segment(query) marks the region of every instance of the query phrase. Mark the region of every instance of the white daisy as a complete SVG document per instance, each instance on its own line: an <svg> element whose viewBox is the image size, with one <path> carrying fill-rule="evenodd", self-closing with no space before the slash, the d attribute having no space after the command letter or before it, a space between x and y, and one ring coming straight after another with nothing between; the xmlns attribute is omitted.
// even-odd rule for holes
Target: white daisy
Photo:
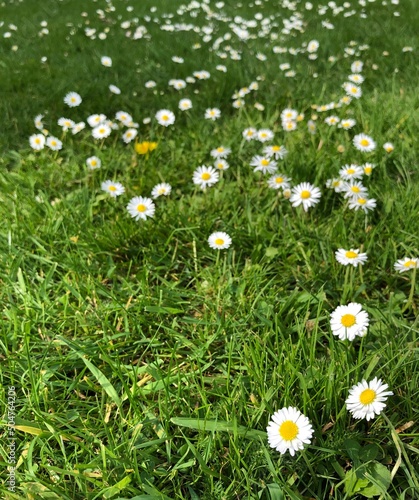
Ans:
<svg viewBox="0 0 419 500"><path fill-rule="evenodd" d="M133 121L133 117L128 112L124 111L118 111L115 116L115 118L119 121L124 124L128 124L132 122Z"/></svg>
<svg viewBox="0 0 419 500"><path fill-rule="evenodd" d="M139 219L145 220L149 217L153 217L155 210L155 205L153 201L149 198L138 196L131 199L127 206L127 209L130 215L136 220L141 220Z"/></svg>
<svg viewBox="0 0 419 500"><path fill-rule="evenodd" d="M165 109L162 109L157 112L155 116L159 124L166 127L173 124L175 121L175 116L173 112L169 110Z"/></svg>
<svg viewBox="0 0 419 500"><path fill-rule="evenodd" d="M45 136L42 134L34 134L29 137L29 139L30 145L32 149L37 150L41 150L44 148L45 144Z"/></svg>
<svg viewBox="0 0 419 500"><path fill-rule="evenodd" d="M293 131L297 128L297 122L292 120L287 120L289 121L283 121L282 124L283 130L288 132Z"/></svg>
<svg viewBox="0 0 419 500"><path fill-rule="evenodd" d="M229 165L227 161L223 159L219 159L215 161L214 166L216 169L221 170L227 170L229 167Z"/></svg>
<svg viewBox="0 0 419 500"><path fill-rule="evenodd" d="M412 269L419 268L419 258L406 257L405 258L397 260L395 264L394 263L394 268L395 270L400 272L401 273L408 271Z"/></svg>
<svg viewBox="0 0 419 500"><path fill-rule="evenodd" d="M78 93L74 92L68 92L64 98L64 103L66 104L70 107L76 107L80 105L82 101L81 97Z"/></svg>
<svg viewBox="0 0 419 500"><path fill-rule="evenodd" d="M368 313L362 309L361 305L357 303L350 303L344 306L339 306L331 313L331 325L332 333L337 336L342 340L348 339L348 340L353 341L356 336L362 336L366 335L369 322Z"/></svg>
<svg viewBox="0 0 419 500"><path fill-rule="evenodd" d="M354 83L358 84L358 85L363 83L364 81L364 77L361 75L356 73L348 76L348 80L349 80Z"/></svg>
<svg viewBox="0 0 419 500"><path fill-rule="evenodd" d="M153 187L151 194L151 196L155 199L162 195L167 196L169 195L172 189L172 187L167 183L160 183Z"/></svg>
<svg viewBox="0 0 419 500"><path fill-rule="evenodd" d="M75 135L85 128L85 126L86 126L84 122L79 122L74 125L71 130L72 130L72 134Z"/></svg>
<svg viewBox="0 0 419 500"><path fill-rule="evenodd" d="M268 173L272 173L276 171L277 169L277 162L269 158L257 155L255 156L254 156L250 162L250 165L255 167L253 171L255 172L260 171L264 174Z"/></svg>
<svg viewBox="0 0 419 500"><path fill-rule="evenodd" d="M359 166L354 164L349 164L351 165L346 165L339 170L339 176L344 180L358 179L362 178L364 172L362 167Z"/></svg>
<svg viewBox="0 0 419 500"><path fill-rule="evenodd" d="M101 59L101 64L106 67L111 67L112 65L112 59L110 57L106 56L102 56Z"/></svg>
<svg viewBox="0 0 419 500"><path fill-rule="evenodd" d="M205 119L209 119L213 121L214 121L220 117L221 115L221 111L217 108L208 108L205 112L205 116L204 114Z"/></svg>
<svg viewBox="0 0 419 500"><path fill-rule="evenodd" d="M287 189L291 186L289 182L291 179L282 174L274 174L268 181L268 186L274 189Z"/></svg>
<svg viewBox="0 0 419 500"><path fill-rule="evenodd" d="M365 418L368 421L381 413L381 412L385 407L388 396L393 395L393 391L385 391L388 389L388 385L383 383L381 380L376 377L369 382L364 380L351 388L349 392L349 395L345 402L347 408L355 419L361 419Z"/></svg>
<svg viewBox="0 0 419 500"><path fill-rule="evenodd" d="M297 120L298 113L296 110L288 108L285 108L281 113L281 121Z"/></svg>
<svg viewBox="0 0 419 500"><path fill-rule="evenodd" d="M362 96L362 91L360 87L354 84L346 82L343 86L345 91L348 96L358 99Z"/></svg>
<svg viewBox="0 0 419 500"><path fill-rule="evenodd" d="M257 140L258 140L263 143L271 140L274 138L274 133L269 129L259 129L261 130L257 131Z"/></svg>
<svg viewBox="0 0 419 500"><path fill-rule="evenodd" d="M257 131L255 128L251 127L245 129L242 134L243 138L247 141L249 141L253 139L256 139L257 135Z"/></svg>
<svg viewBox="0 0 419 500"><path fill-rule="evenodd" d="M394 149L394 145L392 143L388 142L386 142L383 146L383 147L387 153L391 153Z"/></svg>
<svg viewBox="0 0 419 500"><path fill-rule="evenodd" d="M366 187L362 185L362 183L358 181L354 180L351 180L351 181L343 183L343 187L342 190L345 194L344 193L345 198L361 197L365 197L368 195L368 191Z"/></svg>
<svg viewBox="0 0 419 500"><path fill-rule="evenodd" d="M334 178L332 179L328 179L326 182L326 187L329 188L333 189L336 192L342 192L344 188L344 182L342 179L338 178Z"/></svg>
<svg viewBox="0 0 419 500"><path fill-rule="evenodd" d="M122 137L123 141L127 144L134 140L137 135L138 131L134 128L128 128L124 133Z"/></svg>
<svg viewBox="0 0 419 500"><path fill-rule="evenodd" d="M303 182L296 186L292 190L292 194L290 198L290 203L291 201L293 208L302 204L305 211L309 208L316 204L320 201L321 194L320 189L306 182Z"/></svg>
<svg viewBox="0 0 419 500"><path fill-rule="evenodd" d="M110 84L108 88L109 88L110 92L112 92L114 94L119 95L121 94L121 90L116 86L112 84Z"/></svg>
<svg viewBox="0 0 419 500"><path fill-rule="evenodd" d="M363 133L356 135L353 139L353 143L356 148L360 151L365 152L369 152L373 151L376 147L376 144L374 140L369 136Z"/></svg>
<svg viewBox="0 0 419 500"><path fill-rule="evenodd" d="M213 167L209 167L202 165L196 169L193 175L193 184L200 186L203 191L206 187L211 186L216 183L219 179L219 174Z"/></svg>
<svg viewBox="0 0 419 500"><path fill-rule="evenodd" d="M268 440L270 446L283 454L288 450L291 456L294 456L296 451L302 450L305 444L309 444L313 433L313 429L309 419L293 406L276 411L272 416L267 428Z"/></svg>
<svg viewBox="0 0 419 500"><path fill-rule="evenodd" d="M192 108L192 102L190 99L184 98L179 101L179 105L178 106L180 110L184 111L188 110Z"/></svg>
<svg viewBox="0 0 419 500"><path fill-rule="evenodd" d="M335 116L336 115L331 115L324 120L326 124L330 125L328 126L333 126L338 124L340 120L339 117Z"/></svg>
<svg viewBox="0 0 419 500"><path fill-rule="evenodd" d="M107 117L103 114L93 114L88 117L87 120L88 123L92 128L97 126L101 124L105 121Z"/></svg>
<svg viewBox="0 0 419 500"><path fill-rule="evenodd" d="M369 210L373 210L376 206L376 200L371 198L372 199L370 199L366 197L355 197L357 198L352 198L349 202L349 208L352 209L357 210L362 209L366 214Z"/></svg>
<svg viewBox="0 0 419 500"><path fill-rule="evenodd" d="M101 139L106 138L110 135L112 130L110 126L109 126L105 123L103 123L98 126L92 129L92 134L93 138L97 139Z"/></svg>
<svg viewBox="0 0 419 500"><path fill-rule="evenodd" d="M284 159L288 152L284 146L273 145L271 146L266 146L263 150L263 154L269 158L273 157L276 160L280 159Z"/></svg>
<svg viewBox="0 0 419 500"><path fill-rule="evenodd" d="M376 165L371 163L366 163L362 166L365 175L370 176L372 172Z"/></svg>
<svg viewBox="0 0 419 500"><path fill-rule="evenodd" d="M62 148L62 141L61 141L55 137L49 136L46 141L46 144L51 150L56 151L61 150Z"/></svg>
<svg viewBox="0 0 419 500"><path fill-rule="evenodd" d="M222 146L219 146L218 148L211 150L211 153L210 153L212 157L217 159L222 158L227 158L228 156L231 152L231 148L226 147Z"/></svg>
<svg viewBox="0 0 419 500"><path fill-rule="evenodd" d="M40 114L39 114L35 117L34 122L35 126L37 129L42 131L44 129L44 125L42 121L44 115Z"/></svg>
<svg viewBox="0 0 419 500"><path fill-rule="evenodd" d="M110 194L111 197L116 197L121 195L125 192L125 188L122 184L118 182L114 182L110 180L107 180L101 183L101 189L106 192Z"/></svg>
<svg viewBox="0 0 419 500"><path fill-rule="evenodd" d="M225 249L229 248L232 242L231 238L227 233L223 232L217 232L213 233L209 236L208 241L209 246L213 249Z"/></svg>
<svg viewBox="0 0 419 500"><path fill-rule="evenodd" d="M346 266L350 264L357 268L358 265L362 265L368 260L367 253L358 253L361 251L358 249L353 249L347 250L340 248L335 253L336 260L341 264Z"/></svg>
<svg viewBox="0 0 419 500"><path fill-rule="evenodd" d="M101 167L101 161L98 157L94 156L93 156L86 159L86 163L87 167L91 170L97 169Z"/></svg>
<svg viewBox="0 0 419 500"><path fill-rule="evenodd" d="M343 119L338 125L339 128L343 128L344 130L348 130L355 126L356 125L356 121L353 119Z"/></svg>
<svg viewBox="0 0 419 500"><path fill-rule="evenodd" d="M60 118L59 118L58 122L57 122L59 126L61 126L63 131L66 131L74 127L75 123L73 120L62 117Z"/></svg>

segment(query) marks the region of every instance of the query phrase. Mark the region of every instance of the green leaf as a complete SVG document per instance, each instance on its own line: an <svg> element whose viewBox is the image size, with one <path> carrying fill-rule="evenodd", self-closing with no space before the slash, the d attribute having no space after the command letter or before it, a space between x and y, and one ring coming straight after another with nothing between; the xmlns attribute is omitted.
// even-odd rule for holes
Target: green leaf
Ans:
<svg viewBox="0 0 419 500"><path fill-rule="evenodd" d="M273 483L269 484L268 484L266 488L269 493L269 499L272 500L285 500L285 497L283 492L281 488L277 484Z"/></svg>
<svg viewBox="0 0 419 500"><path fill-rule="evenodd" d="M120 481L119 482L103 491L103 499L109 499L113 497L125 488L131 481L131 476L126 476Z"/></svg>
<svg viewBox="0 0 419 500"><path fill-rule="evenodd" d="M362 462L370 462L376 459L377 455L378 455L379 449L377 445L373 444L369 444L361 448L359 453L359 457Z"/></svg>
<svg viewBox="0 0 419 500"><path fill-rule="evenodd" d="M279 252L279 249L277 248L271 247L267 247L265 251L265 253L266 257L271 258L275 257Z"/></svg>
<svg viewBox="0 0 419 500"><path fill-rule="evenodd" d="M348 439L344 441L343 445L349 456L353 461L358 461L359 459L359 454L361 449L361 445L356 440L352 439Z"/></svg>
<svg viewBox="0 0 419 500"><path fill-rule="evenodd" d="M391 482L391 473L383 464L376 462L373 463L368 465L365 476L369 481L369 485L360 492L362 495L368 498L373 498L374 496L378 496L386 492Z"/></svg>
<svg viewBox="0 0 419 500"><path fill-rule="evenodd" d="M369 484L368 479L362 479L358 477L355 470L351 468L345 475L344 484L345 492L350 496L352 496L359 492Z"/></svg>

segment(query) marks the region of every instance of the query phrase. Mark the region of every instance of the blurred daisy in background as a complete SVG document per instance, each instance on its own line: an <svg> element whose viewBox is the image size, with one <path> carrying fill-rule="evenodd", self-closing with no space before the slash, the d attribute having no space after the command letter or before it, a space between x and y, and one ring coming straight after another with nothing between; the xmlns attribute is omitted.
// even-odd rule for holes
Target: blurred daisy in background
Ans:
<svg viewBox="0 0 419 500"><path fill-rule="evenodd" d="M42 134L34 134L29 137L29 140L31 148L38 151L43 149L45 145L46 139L45 141L45 136Z"/></svg>
<svg viewBox="0 0 419 500"><path fill-rule="evenodd" d="M169 110L165 109L162 109L157 112L155 116L159 124L166 127L173 124L175 121L175 117L174 113Z"/></svg>
<svg viewBox="0 0 419 500"><path fill-rule="evenodd" d="M86 163L87 167L91 170L97 169L101 167L101 161L98 157L94 156L93 156L86 159Z"/></svg>
<svg viewBox="0 0 419 500"><path fill-rule="evenodd" d="M209 236L208 241L209 246L213 249L225 249L229 248L232 242L231 238L227 233L223 232L214 232Z"/></svg>
<svg viewBox="0 0 419 500"><path fill-rule="evenodd" d="M369 136L363 133L356 135L353 139L353 143L356 148L360 151L365 152L369 152L373 151L376 147L376 144L374 140Z"/></svg>
<svg viewBox="0 0 419 500"><path fill-rule="evenodd" d="M163 195L164 196L168 196L171 192L172 188L170 184L166 183L160 183L153 187L151 194L152 198L156 199L157 198Z"/></svg>
<svg viewBox="0 0 419 500"><path fill-rule="evenodd" d="M367 253L360 253L360 249L353 249L347 250L340 248L335 253L336 260L341 264L346 266L350 264L357 268L358 265L362 265L368 260Z"/></svg>
<svg viewBox="0 0 419 500"><path fill-rule="evenodd" d="M417 258L409 257L405 257L405 258L397 260L395 264L394 265L394 269L399 272L402 273L419 267L419 259Z"/></svg>
<svg viewBox="0 0 419 500"><path fill-rule="evenodd" d="M125 188L124 187L121 183L112 181L111 180L107 180L101 183L101 189L106 192L112 197L116 197L121 195L125 192Z"/></svg>
<svg viewBox="0 0 419 500"><path fill-rule="evenodd" d="M64 98L64 103L66 104L70 107L76 107L80 105L82 101L81 97L78 93L74 92L68 92Z"/></svg>

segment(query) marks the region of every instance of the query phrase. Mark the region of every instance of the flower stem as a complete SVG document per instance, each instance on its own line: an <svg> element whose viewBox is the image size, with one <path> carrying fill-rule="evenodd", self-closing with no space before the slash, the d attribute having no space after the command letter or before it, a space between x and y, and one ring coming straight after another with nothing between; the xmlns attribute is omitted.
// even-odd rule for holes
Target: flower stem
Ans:
<svg viewBox="0 0 419 500"><path fill-rule="evenodd" d="M415 267L413 271L413 274L411 282L411 287L407 303L406 304L402 311L403 312L411 306L413 306L413 299L415 291L416 274L417 268Z"/></svg>

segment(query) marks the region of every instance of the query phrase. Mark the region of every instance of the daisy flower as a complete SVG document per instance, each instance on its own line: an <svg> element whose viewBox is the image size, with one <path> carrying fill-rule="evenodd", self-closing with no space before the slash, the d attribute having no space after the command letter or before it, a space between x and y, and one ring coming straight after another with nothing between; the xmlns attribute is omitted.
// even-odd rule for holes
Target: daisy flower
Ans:
<svg viewBox="0 0 419 500"><path fill-rule="evenodd" d="M253 139L256 139L258 131L254 128L250 127L251 128L246 128L242 133L243 138L247 141L249 141Z"/></svg>
<svg viewBox="0 0 419 500"><path fill-rule="evenodd" d="M119 95L121 94L121 90L116 86L112 84L110 84L108 88L109 88L110 92L114 94Z"/></svg>
<svg viewBox="0 0 419 500"><path fill-rule="evenodd" d="M216 169L221 170L227 170L229 167L229 165L227 161L223 159L219 159L215 161L214 166Z"/></svg>
<svg viewBox="0 0 419 500"><path fill-rule="evenodd" d="M268 173L272 173L276 171L277 167L277 163L273 160L271 158L267 158L262 156L258 155L254 156L250 162L250 165L255 167L253 171L255 172L260 171L264 174Z"/></svg>
<svg viewBox="0 0 419 500"><path fill-rule="evenodd" d="M84 122L79 122L73 126L71 130L72 130L72 134L75 135L85 128L85 126L86 126Z"/></svg>
<svg viewBox="0 0 419 500"><path fill-rule="evenodd" d="M344 89L347 95L354 98L359 99L362 95L362 91L360 87L354 84L346 83L344 85Z"/></svg>
<svg viewBox="0 0 419 500"><path fill-rule="evenodd" d="M287 108L282 111L280 116L282 121L296 120L298 115L298 113L296 110Z"/></svg>
<svg viewBox="0 0 419 500"><path fill-rule="evenodd" d="M293 407L288 407L277 411L272 416L267 428L268 442L271 447L283 454L288 450L291 456L294 456L296 451L302 450L305 444L309 444L313 433L313 429L311 424L307 417L303 415L300 411Z"/></svg>
<svg viewBox="0 0 419 500"><path fill-rule="evenodd" d="M218 148L211 150L211 153L210 153L212 157L217 159L222 158L226 158L231 152L231 148L227 148L223 146L218 147Z"/></svg>
<svg viewBox="0 0 419 500"><path fill-rule="evenodd" d="M214 121L220 117L221 115L221 111L217 108L208 108L205 112L205 116L204 114L205 119L209 119L213 121Z"/></svg>
<svg viewBox="0 0 419 500"><path fill-rule="evenodd" d="M208 241L209 246L213 249L218 249L220 250L229 248L232 242L231 238L227 233L223 232L214 232L209 236Z"/></svg>
<svg viewBox="0 0 419 500"><path fill-rule="evenodd" d="M355 126L356 125L356 121L353 119L343 119L338 125L339 128L343 128L344 130L348 130Z"/></svg>
<svg viewBox="0 0 419 500"><path fill-rule="evenodd" d="M341 264L345 266L349 264L353 265L355 268L359 265L363 265L368 259L367 254L365 253L358 253L361 251L358 249L353 249L347 250L340 248L335 253L336 260Z"/></svg>
<svg viewBox="0 0 419 500"><path fill-rule="evenodd" d="M282 174L277 174L273 176L268 180L268 185L270 188L277 189L287 189L291 186L289 182L291 179Z"/></svg>
<svg viewBox="0 0 419 500"><path fill-rule="evenodd" d="M315 121L311 120L310 119L307 123L307 125L309 133L314 134L316 133L316 129L317 127Z"/></svg>
<svg viewBox="0 0 419 500"><path fill-rule="evenodd" d="M257 131L257 137L254 137L260 142L266 142L272 140L274 137L274 133L269 129L259 129L261 130Z"/></svg>
<svg viewBox="0 0 419 500"><path fill-rule="evenodd" d="M153 187L151 194L152 198L156 199L157 198L162 195L167 196L171 193L172 188L170 184L166 183L160 183Z"/></svg>
<svg viewBox="0 0 419 500"><path fill-rule="evenodd" d="M93 156L86 159L86 163L87 167L91 170L97 169L101 167L101 161L98 157L94 156Z"/></svg>
<svg viewBox="0 0 419 500"><path fill-rule="evenodd" d="M339 178L335 178L333 179L328 179L326 182L326 187L329 188L333 189L336 192L342 192L344 189L344 182Z"/></svg>
<svg viewBox="0 0 419 500"><path fill-rule="evenodd" d="M107 180L101 183L101 189L106 192L110 194L111 197L116 197L122 195L125 191L125 189L122 184L118 182L114 182L110 180Z"/></svg>
<svg viewBox="0 0 419 500"><path fill-rule="evenodd" d="M180 110L184 111L188 110L192 108L192 102L190 99L184 98L179 101L179 105L178 106Z"/></svg>
<svg viewBox="0 0 419 500"><path fill-rule="evenodd" d="M383 146L384 150L388 153L391 153L394 149L394 145L392 143L388 142L386 142Z"/></svg>
<svg viewBox="0 0 419 500"><path fill-rule="evenodd" d="M156 82L152 80L145 82L145 87L150 89L155 87L156 86Z"/></svg>
<svg viewBox="0 0 419 500"><path fill-rule="evenodd" d="M219 179L219 174L212 166L208 167L204 165L198 167L195 171L193 175L193 184L200 186L203 191L206 187L211 186L216 183Z"/></svg>
<svg viewBox="0 0 419 500"><path fill-rule="evenodd" d="M363 168L359 166L354 164L349 164L351 165L346 165L339 170L339 175L343 180L347 180L356 179L362 178L364 172Z"/></svg>
<svg viewBox="0 0 419 500"><path fill-rule="evenodd" d="M399 272L402 273L419 267L419 259L417 258L405 257L405 258L397 260L395 264L394 265L394 269Z"/></svg>
<svg viewBox="0 0 419 500"><path fill-rule="evenodd" d="M371 198L371 199L364 197L356 197L349 201L349 208L352 209L357 210L362 209L366 214L369 210L373 210L376 206L376 200Z"/></svg>
<svg viewBox="0 0 419 500"><path fill-rule="evenodd" d="M332 126L338 124L340 120L339 117L335 116L336 115L331 115L324 120L327 125Z"/></svg>
<svg viewBox="0 0 419 500"><path fill-rule="evenodd" d="M297 122L292 120L288 120L290 121L286 121L282 122L283 130L288 132L296 130L297 126Z"/></svg>
<svg viewBox="0 0 419 500"><path fill-rule="evenodd" d="M39 114L35 117L34 122L34 124L37 129L42 131L44 129L44 125L42 121L44 115L40 114Z"/></svg>
<svg viewBox="0 0 419 500"><path fill-rule="evenodd" d="M139 219L145 220L149 217L153 217L155 210L155 205L153 201L149 198L138 196L131 199L127 206L127 209L130 215L136 220L141 220Z"/></svg>
<svg viewBox="0 0 419 500"><path fill-rule="evenodd" d="M369 136L363 133L356 135L353 139L353 143L356 148L360 151L365 152L369 152L373 151L376 147L376 144L374 140Z"/></svg>
<svg viewBox="0 0 419 500"><path fill-rule="evenodd" d="M70 107L76 107L80 105L82 101L81 97L78 93L74 92L68 92L64 98L64 103L66 104Z"/></svg>
<svg viewBox="0 0 419 500"><path fill-rule="evenodd" d="M358 74L352 74L348 76L348 80L349 80L354 83L358 84L358 85L363 83L364 82L364 78L362 75Z"/></svg>
<svg viewBox="0 0 419 500"><path fill-rule="evenodd" d="M44 148L45 144L45 136L42 134L34 134L29 137L29 139L30 145L32 149L37 150L41 150Z"/></svg>
<svg viewBox="0 0 419 500"><path fill-rule="evenodd" d="M62 142L58 139L54 137L51 136L47 138L46 143L46 144L51 150L56 151L63 149L62 148Z"/></svg>
<svg viewBox="0 0 419 500"><path fill-rule="evenodd" d="M310 183L305 182L299 184L292 189L292 194L290 198L290 203L291 201L293 208L302 204L305 211L309 208L316 204L320 201L321 194L320 189L310 184Z"/></svg>
<svg viewBox="0 0 419 500"><path fill-rule="evenodd" d="M130 129L126 130L122 137L123 141L127 144L134 140L137 135L138 131L134 128L128 128Z"/></svg>
<svg viewBox="0 0 419 500"><path fill-rule="evenodd" d="M97 139L101 139L106 138L110 135L112 130L110 126L105 123L102 124L92 129L92 134L93 138Z"/></svg>
<svg viewBox="0 0 419 500"><path fill-rule="evenodd" d="M173 124L175 121L175 117L174 113L169 110L163 109L157 112L155 116L159 124L166 127Z"/></svg>
<svg viewBox="0 0 419 500"><path fill-rule="evenodd" d="M372 172L372 171L375 167L375 164L370 163L366 163L363 165L364 173L365 175L370 176Z"/></svg>
<svg viewBox="0 0 419 500"><path fill-rule="evenodd" d="M385 407L388 396L393 395L393 391L385 391L388 389L388 385L383 383L384 382L376 377L368 383L365 379L350 389L348 398L345 400L347 410L349 411L355 419L361 419L365 418L368 421L381 413L381 412Z"/></svg>
<svg viewBox="0 0 419 500"><path fill-rule="evenodd" d="M354 73L359 73L362 71L363 67L363 62L359 61L354 61L351 66L351 72Z"/></svg>
<svg viewBox="0 0 419 500"><path fill-rule="evenodd" d="M74 127L75 123L73 120L62 117L60 118L59 118L58 122L57 122L59 126L61 126L63 131L66 131Z"/></svg>
<svg viewBox="0 0 419 500"><path fill-rule="evenodd" d="M101 59L101 64L106 67L111 67L112 65L112 59L110 57L106 56L102 56Z"/></svg>
<svg viewBox="0 0 419 500"><path fill-rule="evenodd" d="M343 188L342 190L345 194L344 193L345 198L358 197L363 197L367 196L368 192L367 187L363 186L361 182L354 180L352 180L343 184Z"/></svg>
<svg viewBox="0 0 419 500"><path fill-rule="evenodd" d="M366 335L369 322L368 313L362 309L361 305L357 303L350 303L345 306L339 306L332 312L330 321L331 325L332 333L337 336L342 340L348 339L348 340L353 341L356 336L362 336Z"/></svg>
<svg viewBox="0 0 419 500"><path fill-rule="evenodd" d="M284 159L288 152L284 146L272 145L274 146L266 146L263 150L263 154L269 158L273 157L276 160L280 159Z"/></svg>
<svg viewBox="0 0 419 500"><path fill-rule="evenodd" d="M99 125L105 121L107 117L103 114L92 114L94 115L90 115L87 119L88 124L93 128Z"/></svg>
<svg viewBox="0 0 419 500"><path fill-rule="evenodd" d="M132 122L133 120L133 118L128 112L124 111L118 111L115 116L115 118L119 121L124 124L128 124Z"/></svg>

